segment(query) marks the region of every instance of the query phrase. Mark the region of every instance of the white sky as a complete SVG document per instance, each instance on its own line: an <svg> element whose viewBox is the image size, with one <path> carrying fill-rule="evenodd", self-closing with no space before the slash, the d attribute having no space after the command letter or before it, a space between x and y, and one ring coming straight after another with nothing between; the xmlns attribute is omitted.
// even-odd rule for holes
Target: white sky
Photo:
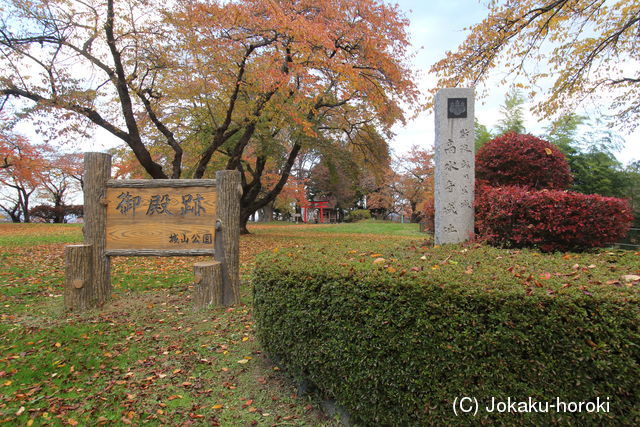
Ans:
<svg viewBox="0 0 640 427"><path fill-rule="evenodd" d="M414 62L417 69L423 73L419 85L423 91L434 86L434 77L427 75L431 65L443 58L447 51L454 51L466 38L467 32L463 29L479 22L486 16L486 7L478 0L395 0L411 22L410 29L412 45L419 50ZM398 154L405 152L413 145L432 146L434 141L434 115L423 113L417 119L410 122L405 126L395 128L396 136L391 145L394 151ZM496 86L487 98L476 99L475 113L480 123L492 129L500 118L500 108L509 86ZM632 134L619 133L626 141L625 147L617 154L618 159L625 164L640 157L640 128ZM540 135L548 122L540 122L530 114L525 113L525 126L528 132ZM589 115L587 111L577 113Z"/></svg>
<svg viewBox="0 0 640 427"><path fill-rule="evenodd" d="M467 32L463 29L483 20L487 8L478 0L395 0L410 21L410 35L413 46L417 53L414 64L421 74L419 87L425 91L434 85L434 78L427 73L431 65L443 57L448 50L454 50L465 40ZM406 152L413 144L425 147L432 146L434 141L434 119L430 113L423 113L416 119L394 129L396 136L390 145L397 155ZM476 115L479 121L491 130L500 117L499 111L509 87L497 85L487 98L476 99ZM627 144L617 155L618 159L625 164L640 157L640 128L630 135L621 134ZM120 141L102 129L96 129L95 137L88 141L83 141L83 151L99 151L117 145ZM547 122L539 122L530 114L525 114L526 120L525 125L528 132L540 135ZM33 135L33 129L25 124L17 129L27 135Z"/></svg>

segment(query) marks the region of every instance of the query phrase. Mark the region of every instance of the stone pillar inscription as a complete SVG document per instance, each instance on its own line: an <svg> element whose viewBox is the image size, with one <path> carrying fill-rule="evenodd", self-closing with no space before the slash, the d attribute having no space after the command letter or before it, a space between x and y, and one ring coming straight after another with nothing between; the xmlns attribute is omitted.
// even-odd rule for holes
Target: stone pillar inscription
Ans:
<svg viewBox="0 0 640 427"><path fill-rule="evenodd" d="M435 106L435 182L435 244L459 243L471 239L474 233L474 190L475 176L474 153L474 94L471 88L449 88L439 90L436 95Z"/></svg>

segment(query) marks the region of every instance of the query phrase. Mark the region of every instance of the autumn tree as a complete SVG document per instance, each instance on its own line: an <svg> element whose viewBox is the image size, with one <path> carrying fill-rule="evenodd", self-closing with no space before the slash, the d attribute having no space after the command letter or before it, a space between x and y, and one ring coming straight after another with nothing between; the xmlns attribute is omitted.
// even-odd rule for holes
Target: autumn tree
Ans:
<svg viewBox="0 0 640 427"><path fill-rule="evenodd" d="M327 199L341 212L349 211L357 207L363 207L365 197L383 183L384 171L389 168L391 160L387 140L372 128L367 129L344 143L333 141L317 146L318 157L310 172L307 188L310 197Z"/></svg>
<svg viewBox="0 0 640 427"><path fill-rule="evenodd" d="M407 201L396 189L399 188L400 175L389 166L384 169L383 177L381 181L377 183L367 195L366 202L366 206L376 218L383 219L390 214L395 214L402 215L405 211L409 211L410 207L408 206Z"/></svg>
<svg viewBox="0 0 640 427"><path fill-rule="evenodd" d="M54 215L51 222L58 223L63 223L68 212L69 200L69 195L82 189L83 160L81 154L75 153L58 153L48 148L45 155L43 168L40 174L41 189L40 194L41 198L49 202L51 207L50 212Z"/></svg>
<svg viewBox="0 0 640 427"><path fill-rule="evenodd" d="M396 158L392 165L392 169L387 171L385 179L385 185L369 196L369 204L375 208L389 207L390 211L398 213L404 212L411 216L411 222L419 222L424 210L433 199L433 175L434 171L433 154L431 150L422 148L414 145L408 152Z"/></svg>
<svg viewBox="0 0 640 427"><path fill-rule="evenodd" d="M13 222L30 222L30 204L31 198L41 184L42 173L45 163L40 147L30 143L23 137L3 128L0 132L0 150L2 154L2 166L0 170L0 208L10 217Z"/></svg>
<svg viewBox="0 0 640 427"><path fill-rule="evenodd" d="M163 8L152 1L124 0L85 1L39 0L26 3L15 0L1 13L0 44L3 54L0 94L32 100L35 111L64 111L70 117L82 117L123 140L147 174L153 178L213 176L212 164L222 157L223 168L243 171L242 221L273 200L285 186L298 153L324 139L343 141L360 133L365 126L371 126L386 134L403 117L400 102L415 104L417 93L408 64L407 22L396 9L373 0L337 1L246 0L234 2L212 1L178 1ZM265 193L263 176L269 160L279 164L280 180ZM243 158L245 150L253 144L257 154L250 168ZM276 144L286 140L286 154L279 150L263 150L259 145ZM77 68L91 71L76 74Z"/></svg>
<svg viewBox="0 0 640 427"><path fill-rule="evenodd" d="M308 183L308 191L312 200L329 200L332 206L336 209L343 211L352 209L356 204L358 197L357 185L358 175L358 170L347 158L343 157L338 159L333 159L325 158L312 169L310 179Z"/></svg>
<svg viewBox="0 0 640 427"><path fill-rule="evenodd" d="M212 130L217 123L236 133L227 143L204 138L204 151L211 153L217 150L227 155L226 168L243 171L242 224L255 211L272 202L288 180L295 160L301 151L318 149L327 144L340 146L376 143L371 134L389 135L391 124L403 119L398 101L415 99L416 93L407 64L406 21L400 17L397 10L372 1L302 2L255 0L221 5L215 2L206 4L184 3L184 11L172 15L177 29L177 46L181 52L190 52L197 61L187 57L183 65L188 81L178 83L181 94L188 88L205 95L199 98L199 127ZM266 193L262 179L266 164L271 161L279 165L280 180ZM253 144L257 155L251 164L242 158L244 151ZM210 71L223 67L224 73ZM254 122L247 122L247 111L249 116Z"/></svg>
<svg viewBox="0 0 640 427"><path fill-rule="evenodd" d="M462 85L475 85L486 82L496 68L506 72L506 78L521 76L531 96L535 96L537 88L546 86L545 80L550 79L551 87L533 111L546 118L559 113L575 112L579 104L588 99L598 97L599 103L609 101L617 125L631 129L637 127L640 114L640 77L638 63L640 56L640 40L637 35L640 22L640 5L637 0L620 0L613 2L582 0L530 0L516 1L496 0L489 3L488 15L483 21L469 28L469 35L455 52L450 52L432 67L438 78L437 87L454 87Z"/></svg>

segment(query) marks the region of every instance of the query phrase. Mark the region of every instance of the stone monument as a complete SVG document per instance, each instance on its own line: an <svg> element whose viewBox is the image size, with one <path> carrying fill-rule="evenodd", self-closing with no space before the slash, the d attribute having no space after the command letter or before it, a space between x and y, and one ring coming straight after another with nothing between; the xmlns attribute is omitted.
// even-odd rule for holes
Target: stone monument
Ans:
<svg viewBox="0 0 640 427"><path fill-rule="evenodd" d="M474 94L471 88L448 88L437 91L435 102L435 233L435 244L459 243L471 239L474 233L474 193L475 175L474 152Z"/></svg>

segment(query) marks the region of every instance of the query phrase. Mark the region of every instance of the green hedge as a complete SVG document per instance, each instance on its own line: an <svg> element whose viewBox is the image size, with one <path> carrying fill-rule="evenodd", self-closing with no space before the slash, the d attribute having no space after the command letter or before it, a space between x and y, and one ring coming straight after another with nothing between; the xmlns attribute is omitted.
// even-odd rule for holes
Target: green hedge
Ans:
<svg viewBox="0 0 640 427"><path fill-rule="evenodd" d="M640 421L640 300L637 284L604 282L613 269L638 269L638 256L610 252L584 256L543 255L526 251L507 251L483 247L468 249L453 247L428 250L412 247L378 254L338 248L314 250L299 247L295 251L265 255L259 259L254 278L254 311L258 336L266 352L298 378L311 381L327 396L345 407L357 422L366 425L420 425L494 421L507 424L542 423L637 425ZM477 417L455 416L452 407L455 397L476 397L483 408L490 398L547 401L578 402L609 398L610 413L556 414L498 414L480 410ZM570 267L575 263L597 263L588 267Z"/></svg>

